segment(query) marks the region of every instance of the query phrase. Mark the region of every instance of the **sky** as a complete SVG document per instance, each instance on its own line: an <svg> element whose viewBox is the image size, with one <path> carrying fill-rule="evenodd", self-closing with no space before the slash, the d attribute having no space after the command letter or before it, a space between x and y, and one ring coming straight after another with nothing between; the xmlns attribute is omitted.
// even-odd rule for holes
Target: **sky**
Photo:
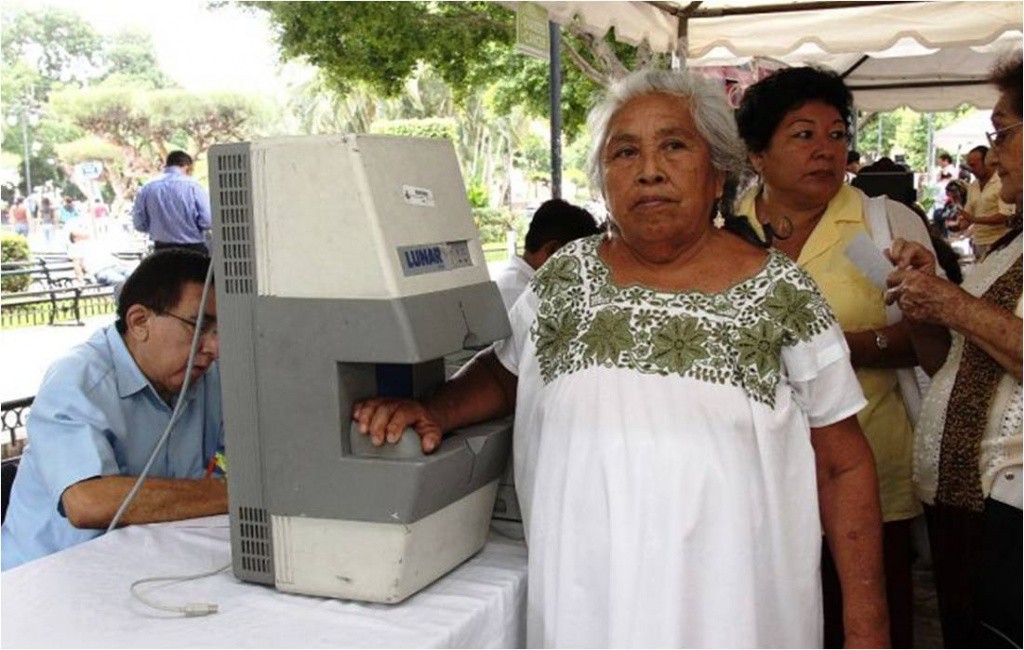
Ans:
<svg viewBox="0 0 1024 650"><path fill-rule="evenodd" d="M231 6L208 8L205 0L167 0L160 2L149 0L44 0L43 4L73 11L89 21L100 33L109 34L129 27L143 30L152 34L159 62L166 73L186 89L199 92L219 90L276 95L283 89L285 82L279 70L277 50L268 21L262 12Z"/></svg>

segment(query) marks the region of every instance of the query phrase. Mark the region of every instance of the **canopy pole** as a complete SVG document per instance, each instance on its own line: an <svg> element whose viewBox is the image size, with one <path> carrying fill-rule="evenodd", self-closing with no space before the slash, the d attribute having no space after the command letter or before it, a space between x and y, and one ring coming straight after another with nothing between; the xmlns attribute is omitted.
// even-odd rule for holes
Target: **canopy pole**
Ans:
<svg viewBox="0 0 1024 650"><path fill-rule="evenodd" d="M562 187L562 155L561 140L562 122L561 89L562 84L560 60L560 30L558 24L553 21L549 21L549 44L550 116L551 178L551 195L553 199L561 199Z"/></svg>

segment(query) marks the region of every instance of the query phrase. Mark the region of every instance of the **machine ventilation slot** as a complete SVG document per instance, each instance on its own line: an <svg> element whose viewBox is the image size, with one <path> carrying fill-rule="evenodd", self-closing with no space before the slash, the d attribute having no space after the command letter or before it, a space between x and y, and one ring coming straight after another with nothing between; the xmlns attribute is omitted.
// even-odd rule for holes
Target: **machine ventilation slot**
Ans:
<svg viewBox="0 0 1024 650"><path fill-rule="evenodd" d="M241 507L239 511L241 565L244 570L264 574L268 574L272 571L270 533L267 513L265 509Z"/></svg>
<svg viewBox="0 0 1024 650"><path fill-rule="evenodd" d="M252 211L250 185L249 153L236 153L218 155L216 167L218 194L220 213L222 250L224 263L224 287L228 294L255 294L252 234Z"/></svg>

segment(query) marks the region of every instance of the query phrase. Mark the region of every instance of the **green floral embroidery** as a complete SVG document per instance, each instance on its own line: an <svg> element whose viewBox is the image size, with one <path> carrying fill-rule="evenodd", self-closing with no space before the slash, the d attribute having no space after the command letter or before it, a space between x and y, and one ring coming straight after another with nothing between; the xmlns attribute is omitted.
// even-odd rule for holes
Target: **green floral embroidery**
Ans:
<svg viewBox="0 0 1024 650"><path fill-rule="evenodd" d="M767 321L760 321L754 327L739 331L736 342L736 346L739 352L739 363L744 366L753 366L759 376L764 377L770 373L777 374L780 368L779 359L781 347L781 329Z"/></svg>
<svg viewBox="0 0 1024 650"><path fill-rule="evenodd" d="M710 333L702 328L696 318L673 317L653 332L651 357L654 364L675 373L684 374L695 362L708 356L705 345Z"/></svg>
<svg viewBox="0 0 1024 650"><path fill-rule="evenodd" d="M661 292L639 286L617 287L611 280L609 270L597 254L601 235L565 245L535 276L530 287L539 298L536 317L530 333L535 348L541 377L545 383L596 366L613 366L647 374L686 376L707 383L741 388L753 399L773 407L781 373L782 349L808 340L832 326L836 320L808 275L779 253L772 251L759 273L718 294Z"/></svg>
<svg viewBox="0 0 1024 650"><path fill-rule="evenodd" d="M538 355L546 356L551 355L562 355L568 352L571 344L578 332L578 318L573 312L562 312L551 316L538 318L536 326L537 333L535 338Z"/></svg>
<svg viewBox="0 0 1024 650"><path fill-rule="evenodd" d="M623 352L628 350L635 344L630 328L631 311L613 308L607 308L596 313L587 332L580 339L586 348L587 354L595 359L597 363L617 362Z"/></svg>
<svg viewBox="0 0 1024 650"><path fill-rule="evenodd" d="M534 284L537 295L542 299L550 298L575 286L579 285L581 281L579 270L580 265L578 259L564 256L550 259L537 274Z"/></svg>
<svg viewBox="0 0 1024 650"><path fill-rule="evenodd" d="M810 306L815 298L815 292L808 290L801 290L788 283L778 282L771 295L764 303L764 307L770 317L777 325L790 332L799 340L809 340L815 332L816 315Z"/></svg>

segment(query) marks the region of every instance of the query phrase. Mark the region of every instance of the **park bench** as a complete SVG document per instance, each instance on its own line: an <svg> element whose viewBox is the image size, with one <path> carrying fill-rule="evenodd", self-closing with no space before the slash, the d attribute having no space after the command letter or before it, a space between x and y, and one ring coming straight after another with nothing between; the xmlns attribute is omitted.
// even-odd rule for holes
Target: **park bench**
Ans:
<svg viewBox="0 0 1024 650"><path fill-rule="evenodd" d="M76 285L72 283L55 285L51 288L37 291L18 292L4 295L0 309L3 313L3 325L39 325L45 320L48 325L84 325L83 316L105 313L110 313L113 300L113 287L109 285L93 284ZM41 310L37 308L46 305L50 306L48 310Z"/></svg>
<svg viewBox="0 0 1024 650"><path fill-rule="evenodd" d="M23 276L29 276L29 289L36 291L67 287L73 284L75 279L73 264L67 256L39 255L34 260L22 262L4 262L0 271L0 275L5 278Z"/></svg>

